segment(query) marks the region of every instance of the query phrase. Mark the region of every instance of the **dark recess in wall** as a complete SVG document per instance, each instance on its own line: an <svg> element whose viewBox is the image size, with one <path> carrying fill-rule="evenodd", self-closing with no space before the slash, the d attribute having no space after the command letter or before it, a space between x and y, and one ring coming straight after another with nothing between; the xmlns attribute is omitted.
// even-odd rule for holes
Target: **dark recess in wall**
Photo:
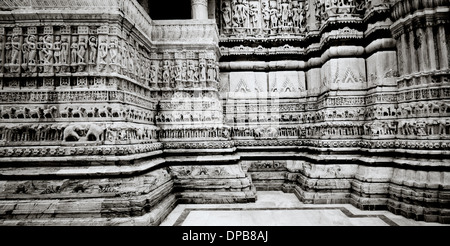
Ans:
<svg viewBox="0 0 450 246"><path fill-rule="evenodd" d="M190 0L139 0L139 1L149 13L150 17L154 20L187 19L191 19L191 5Z"/></svg>

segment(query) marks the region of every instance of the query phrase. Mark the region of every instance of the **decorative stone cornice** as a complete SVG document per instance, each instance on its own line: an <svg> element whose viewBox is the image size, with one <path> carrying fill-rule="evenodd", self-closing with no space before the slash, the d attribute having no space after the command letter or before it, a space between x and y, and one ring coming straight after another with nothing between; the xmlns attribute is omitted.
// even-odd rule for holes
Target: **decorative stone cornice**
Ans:
<svg viewBox="0 0 450 246"><path fill-rule="evenodd" d="M153 22L154 24L152 34L152 39L156 44L160 43L164 43L165 45L188 44L193 44L210 45L217 46L219 40L219 36L218 32L217 27L214 20L158 20Z"/></svg>
<svg viewBox="0 0 450 246"><path fill-rule="evenodd" d="M41 21L33 22L38 25L48 24L52 22L59 22L62 20L67 21L71 19L77 19L77 24L84 22L91 24L88 20L97 19L103 19L108 16L119 15L129 21L129 26L136 28L150 39L151 35L152 21L148 14L136 0L92 0L88 1L78 0L60 0L56 1L36 0L25 1L5 0L0 4L0 14L3 21L12 21L16 20L25 21L27 26L30 21L37 20L46 20L45 22ZM74 15L79 16L78 18L73 18ZM2 11L9 11L7 12L1 12Z"/></svg>

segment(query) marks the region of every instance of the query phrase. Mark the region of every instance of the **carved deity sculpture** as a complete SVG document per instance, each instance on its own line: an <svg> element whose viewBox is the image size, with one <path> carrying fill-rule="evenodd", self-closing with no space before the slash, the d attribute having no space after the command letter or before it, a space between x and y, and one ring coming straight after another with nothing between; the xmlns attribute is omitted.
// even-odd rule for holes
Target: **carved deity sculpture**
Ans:
<svg viewBox="0 0 450 246"><path fill-rule="evenodd" d="M163 72L162 76L163 80L163 83L169 83L170 81L170 70L171 66L170 65L170 61L168 60L164 60L163 63Z"/></svg>
<svg viewBox="0 0 450 246"><path fill-rule="evenodd" d="M54 58L54 52L52 38L50 35L47 35L44 39L44 50L43 48L45 59L45 64L53 64Z"/></svg>
<svg viewBox="0 0 450 246"><path fill-rule="evenodd" d="M196 67L193 60L189 60L188 62L187 73L187 80L192 81L197 81L198 79L198 73L197 75Z"/></svg>
<svg viewBox="0 0 450 246"><path fill-rule="evenodd" d="M288 26L290 15L290 2L289 4L288 0L282 0L281 4L280 5L279 16L280 14L280 24L283 26Z"/></svg>
<svg viewBox="0 0 450 246"><path fill-rule="evenodd" d="M248 4L246 0L235 0L237 1L233 2L234 7L233 10L233 25L237 27L244 27L247 21L248 17L248 12L249 12L248 8Z"/></svg>
<svg viewBox="0 0 450 246"><path fill-rule="evenodd" d="M296 27L300 27L301 19L301 11L298 2L293 2L292 9L292 16L293 26Z"/></svg>
<svg viewBox="0 0 450 246"><path fill-rule="evenodd" d="M187 79L187 63L185 62L182 63L181 75L181 79L182 81L186 81Z"/></svg>
<svg viewBox="0 0 450 246"><path fill-rule="evenodd" d="M28 41L29 40L25 39L22 45L22 61L23 65L22 65L25 70L26 70L27 64L28 64L29 52L30 52L29 47Z"/></svg>
<svg viewBox="0 0 450 246"><path fill-rule="evenodd" d="M201 59L199 62L199 80L201 81L205 81L206 79L206 63L204 59Z"/></svg>
<svg viewBox="0 0 450 246"><path fill-rule="evenodd" d="M12 37L7 37L7 40L5 44L5 64L7 64L11 63L12 51Z"/></svg>
<svg viewBox="0 0 450 246"><path fill-rule="evenodd" d="M182 79L182 61L180 60L176 60L173 70L174 74L174 77L175 81L181 81Z"/></svg>
<svg viewBox="0 0 450 246"><path fill-rule="evenodd" d="M250 7L249 13L250 23L251 27L256 28L254 27L258 27L258 19L259 15L258 6L255 4L251 4Z"/></svg>
<svg viewBox="0 0 450 246"><path fill-rule="evenodd" d="M55 39L53 46L54 54L55 64L60 64L61 60L60 58L61 56L61 51L62 47L61 40L60 36L56 36Z"/></svg>
<svg viewBox="0 0 450 246"><path fill-rule="evenodd" d="M95 36L91 36L89 39L89 63L94 64L96 63L97 53L97 38Z"/></svg>
<svg viewBox="0 0 450 246"><path fill-rule="evenodd" d="M87 44L84 38L80 38L78 46L78 53L77 51L78 58L78 63L82 63L81 64L85 63L85 56L87 48Z"/></svg>
<svg viewBox="0 0 450 246"><path fill-rule="evenodd" d="M20 39L19 36L15 36L12 38L11 47L12 45L11 60L11 64L19 64L20 53L21 49Z"/></svg>
<svg viewBox="0 0 450 246"><path fill-rule="evenodd" d="M100 42L98 49L99 49L99 56L100 60L99 63L102 64L106 64L106 58L108 54L108 48L107 41L108 40L104 39Z"/></svg>
<svg viewBox="0 0 450 246"><path fill-rule="evenodd" d="M110 58L111 64L115 64L117 63L118 49L119 49L118 44L118 40L116 39L112 39L109 46Z"/></svg>
<svg viewBox="0 0 450 246"><path fill-rule="evenodd" d="M61 47L61 62L62 64L66 64L68 63L69 49L69 45L67 36L62 38Z"/></svg>
<svg viewBox="0 0 450 246"><path fill-rule="evenodd" d="M273 31L274 30L278 27L278 10L274 7L270 9L270 23L271 23L270 27Z"/></svg>
<svg viewBox="0 0 450 246"><path fill-rule="evenodd" d="M302 28L306 28L307 20L310 15L309 14L309 5L308 1L305 1L305 3L303 7L302 9L301 7L301 20L300 24Z"/></svg>
<svg viewBox="0 0 450 246"><path fill-rule="evenodd" d="M324 12L325 14L325 0L317 0L314 2L315 8L315 17L317 22L319 22L316 24L320 24L320 23L323 18Z"/></svg>
<svg viewBox="0 0 450 246"><path fill-rule="evenodd" d="M215 79L215 63L213 59L209 59L208 61L207 68L207 80L210 81L214 81Z"/></svg>
<svg viewBox="0 0 450 246"><path fill-rule="evenodd" d="M33 66L36 65L37 61L36 60L37 51L36 40L36 36L34 35L30 35L27 40L29 52L30 52L28 56L28 64Z"/></svg>
<svg viewBox="0 0 450 246"><path fill-rule="evenodd" d="M264 26L262 27L265 29L269 29L270 27L270 17L271 17L269 8L267 4L267 2L262 2L262 14Z"/></svg>
<svg viewBox="0 0 450 246"><path fill-rule="evenodd" d="M156 82L157 80L157 72L158 68L157 61L152 61L150 68L150 71L149 78L151 82Z"/></svg>
<svg viewBox="0 0 450 246"><path fill-rule="evenodd" d="M73 64L77 64L77 54L79 45L78 44L78 37L74 36L72 39L71 50L71 63Z"/></svg>
<svg viewBox="0 0 450 246"><path fill-rule="evenodd" d="M39 40L37 43L37 48L38 58L39 64L44 64L45 62L44 44L44 37L40 35Z"/></svg>
<svg viewBox="0 0 450 246"><path fill-rule="evenodd" d="M232 9L231 11L230 3L228 2L223 2L222 7L222 12L223 28L230 28L232 22L231 15Z"/></svg>

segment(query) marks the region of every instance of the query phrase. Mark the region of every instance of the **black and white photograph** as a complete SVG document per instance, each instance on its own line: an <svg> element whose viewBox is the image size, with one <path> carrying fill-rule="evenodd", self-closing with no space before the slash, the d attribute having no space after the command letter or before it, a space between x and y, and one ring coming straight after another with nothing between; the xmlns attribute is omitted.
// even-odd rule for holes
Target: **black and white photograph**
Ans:
<svg viewBox="0 0 450 246"><path fill-rule="evenodd" d="M306 227L399 227L442 228L450 224L450 0L37 0L0 0L0 229L60 227L69 228L102 227L162 228L168 241L214 244L243 242L275 245L281 227L292 240Z"/></svg>

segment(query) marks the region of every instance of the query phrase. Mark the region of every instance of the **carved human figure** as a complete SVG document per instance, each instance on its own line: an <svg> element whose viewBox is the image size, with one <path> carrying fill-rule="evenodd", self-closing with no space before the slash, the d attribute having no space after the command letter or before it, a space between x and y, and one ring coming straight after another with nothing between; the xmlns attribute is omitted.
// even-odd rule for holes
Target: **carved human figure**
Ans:
<svg viewBox="0 0 450 246"><path fill-rule="evenodd" d="M99 51L98 50L99 56L99 63L102 64L106 64L106 58L108 54L108 46L107 41L106 39L102 39L98 47Z"/></svg>
<svg viewBox="0 0 450 246"><path fill-rule="evenodd" d="M44 50L43 48L45 59L45 64L52 64L53 62L54 54L52 38L50 35L46 35L44 39Z"/></svg>
<svg viewBox="0 0 450 246"><path fill-rule="evenodd" d="M44 38L43 36L39 36L38 41L36 46L37 50L37 54L38 54L37 60L39 64L44 64L45 62L44 44Z"/></svg>
<svg viewBox="0 0 450 246"><path fill-rule="evenodd" d="M181 81L182 79L182 61L180 60L176 60L173 71L174 71L174 77L175 81Z"/></svg>
<svg viewBox="0 0 450 246"><path fill-rule="evenodd" d="M26 38L23 43L22 46L22 67L26 70L28 62L29 56L30 49L29 51L29 49L28 38Z"/></svg>
<svg viewBox="0 0 450 246"><path fill-rule="evenodd" d="M221 13L222 11L223 28L230 28L232 22L231 15L232 9L231 11L230 3L228 2L223 2L222 7Z"/></svg>
<svg viewBox="0 0 450 246"><path fill-rule="evenodd" d="M323 15L325 12L325 0L317 0L314 2L315 8L315 17L317 22L320 23L323 17Z"/></svg>
<svg viewBox="0 0 450 246"><path fill-rule="evenodd" d="M288 24L290 16L290 5L288 1L289 0L282 0L282 1L280 4L280 14L279 12L280 17L280 21L282 26L288 26Z"/></svg>
<svg viewBox="0 0 450 246"><path fill-rule="evenodd" d="M151 82L156 82L157 78L157 72L158 68L157 61L152 61L150 68L150 71L149 78Z"/></svg>
<svg viewBox="0 0 450 246"><path fill-rule="evenodd" d="M248 17L248 5L246 0L235 0L233 3L234 6L233 11L233 25L237 27L244 27L245 23L246 24Z"/></svg>
<svg viewBox="0 0 450 246"><path fill-rule="evenodd" d="M270 28L274 31L278 26L278 11L274 6L272 9L271 7L270 14L270 24L271 22Z"/></svg>
<svg viewBox="0 0 450 246"><path fill-rule="evenodd" d="M77 56L78 56L77 54L79 45L78 44L78 38L79 37L75 36L72 38L71 51L71 63L73 64L77 64Z"/></svg>
<svg viewBox="0 0 450 246"><path fill-rule="evenodd" d="M209 59L208 61L207 68L207 80L210 81L214 81L215 79L215 63L213 59Z"/></svg>
<svg viewBox="0 0 450 246"><path fill-rule="evenodd" d="M69 47L68 38L67 37L63 37L61 41L61 63L63 64L67 64L68 62L69 51Z"/></svg>
<svg viewBox="0 0 450 246"><path fill-rule="evenodd" d="M97 37L93 36L92 35L89 39L89 62L90 64L94 64L96 63L97 55L97 45L98 47L97 41Z"/></svg>
<svg viewBox="0 0 450 246"><path fill-rule="evenodd" d="M300 24L302 28L306 28L307 20L307 19L309 15L309 2L307 1L306 0L302 9L301 7L301 20Z"/></svg>
<svg viewBox="0 0 450 246"><path fill-rule="evenodd" d="M19 64L20 53L21 49L20 39L19 36L14 36L12 39L11 46L12 44L11 62L11 64Z"/></svg>
<svg viewBox="0 0 450 246"><path fill-rule="evenodd" d="M250 4L249 14L250 22L251 27L256 28L258 25L258 20L259 14L258 7L257 5L253 3L254 4Z"/></svg>
<svg viewBox="0 0 450 246"><path fill-rule="evenodd" d="M169 83L170 81L170 61L168 60L164 60L163 63L163 72L162 77L163 83Z"/></svg>
<svg viewBox="0 0 450 246"><path fill-rule="evenodd" d="M262 16L264 25L263 28L265 29L269 29L270 27L270 21L271 17L270 10L267 4L267 2L262 2Z"/></svg>
<svg viewBox="0 0 450 246"><path fill-rule="evenodd" d="M119 51L118 40L114 38L112 38L110 43L109 46L110 60L111 64L115 64L117 63L118 49Z"/></svg>
<svg viewBox="0 0 450 246"><path fill-rule="evenodd" d="M188 60L187 75L187 80L192 81L196 81L195 76L196 78L196 68L193 60Z"/></svg>
<svg viewBox="0 0 450 246"><path fill-rule="evenodd" d="M206 76L207 72L206 71L206 63L204 59L200 59L199 62L199 80L201 81L205 81L207 77Z"/></svg>
<svg viewBox="0 0 450 246"><path fill-rule="evenodd" d="M78 50L77 54L78 58L78 63L82 63L81 64L85 63L85 57L87 46L86 40L84 38L80 38L78 46Z"/></svg>
<svg viewBox="0 0 450 246"><path fill-rule="evenodd" d="M8 35L7 40L5 44L5 64L7 64L11 63L12 53L12 37L9 36Z"/></svg>
<svg viewBox="0 0 450 246"><path fill-rule="evenodd" d="M56 36L55 39L54 46L53 48L54 52L55 64L60 64L61 60L60 58L61 56L61 51L62 47L61 38L60 36Z"/></svg>
<svg viewBox="0 0 450 246"><path fill-rule="evenodd" d="M292 9L292 16L293 26L296 27L300 27L301 21L301 11L298 2L293 2Z"/></svg>
<svg viewBox="0 0 450 246"><path fill-rule="evenodd" d="M184 60L182 64L181 75L181 80L186 81L187 79L187 73L188 75L187 68L187 64Z"/></svg>
<svg viewBox="0 0 450 246"><path fill-rule="evenodd" d="M35 65L36 63L36 56L37 52L36 49L36 36L34 35L30 35L27 39L27 43L29 51L28 59L28 63L32 65Z"/></svg>
<svg viewBox="0 0 450 246"><path fill-rule="evenodd" d="M28 37L26 38L25 38L21 48L22 54L22 62L23 64L27 64L28 62L30 50L29 45Z"/></svg>

